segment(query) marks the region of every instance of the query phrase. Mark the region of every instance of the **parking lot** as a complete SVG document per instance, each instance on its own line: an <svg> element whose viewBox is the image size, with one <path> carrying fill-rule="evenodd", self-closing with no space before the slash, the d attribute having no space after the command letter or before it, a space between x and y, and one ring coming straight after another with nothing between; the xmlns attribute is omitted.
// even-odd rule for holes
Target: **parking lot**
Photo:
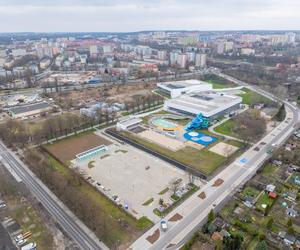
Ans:
<svg viewBox="0 0 300 250"><path fill-rule="evenodd" d="M181 179L183 183L188 183L188 174L178 168L174 167L163 161L145 153L129 145L118 145L114 144L109 146L109 150L105 153L89 160L75 163L81 173L101 191L120 205L124 207L128 207L128 211L137 218L145 216L154 221L159 219L152 211L158 204L160 198L168 199L169 193L162 193L163 190L170 186L170 183L175 180Z"/></svg>

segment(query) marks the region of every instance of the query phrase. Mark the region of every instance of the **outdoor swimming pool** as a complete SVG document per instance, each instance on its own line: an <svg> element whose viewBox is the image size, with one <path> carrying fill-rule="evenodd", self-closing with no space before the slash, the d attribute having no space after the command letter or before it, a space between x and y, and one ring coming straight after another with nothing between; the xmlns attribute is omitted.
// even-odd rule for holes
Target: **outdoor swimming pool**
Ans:
<svg viewBox="0 0 300 250"><path fill-rule="evenodd" d="M210 136L199 132L192 131L184 134L184 138L188 140L202 145L206 147L215 142L216 140L217 142L217 138L213 137Z"/></svg>
<svg viewBox="0 0 300 250"><path fill-rule="evenodd" d="M152 120L152 124L162 129L167 130L174 130L178 128L178 125L175 123L167 120L163 118L155 118Z"/></svg>

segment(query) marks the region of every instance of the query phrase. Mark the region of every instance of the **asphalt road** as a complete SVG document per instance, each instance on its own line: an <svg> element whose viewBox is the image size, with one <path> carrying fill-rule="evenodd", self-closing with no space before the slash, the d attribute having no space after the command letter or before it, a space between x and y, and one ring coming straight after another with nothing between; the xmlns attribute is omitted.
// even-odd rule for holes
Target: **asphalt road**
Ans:
<svg viewBox="0 0 300 250"><path fill-rule="evenodd" d="M10 150L0 141L0 149L2 160L5 164L9 171L15 172L21 179L26 185L32 193L65 231L78 245L81 249L88 250L108 249L88 228L67 209L49 189L32 173L16 155L15 153Z"/></svg>
<svg viewBox="0 0 300 250"><path fill-rule="evenodd" d="M240 187L251 178L270 156L267 152L275 143L279 145L289 138L296 128L296 126L299 122L299 110L290 103L284 102L286 107L287 113L285 121L282 122L261 140L254 145L214 178L206 184L203 188L188 199L168 215L164 219L168 221L171 217L177 213L184 217L178 222L168 222L169 227L166 232L161 232L159 222L130 246L133 250L145 249L179 249L206 220L208 214L211 209L218 210L233 194ZM250 87L251 89L276 101L280 101L274 96L258 88L252 87L245 83L222 74L222 76L244 86ZM160 229L160 237L155 243L151 244L146 238L151 235L156 229ZM224 181L220 187L214 187L213 184L219 177ZM206 198L202 201L198 196L201 192L205 192ZM254 150L255 147L259 147L259 151Z"/></svg>
<svg viewBox="0 0 300 250"><path fill-rule="evenodd" d="M1 223L0 224L0 249L3 250L17 250L16 246L13 244L11 239L8 233Z"/></svg>

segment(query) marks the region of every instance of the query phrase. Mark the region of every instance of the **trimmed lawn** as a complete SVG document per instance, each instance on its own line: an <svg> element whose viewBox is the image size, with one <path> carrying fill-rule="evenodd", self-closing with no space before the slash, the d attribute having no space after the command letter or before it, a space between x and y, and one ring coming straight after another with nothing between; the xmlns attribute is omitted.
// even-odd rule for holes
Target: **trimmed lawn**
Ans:
<svg viewBox="0 0 300 250"><path fill-rule="evenodd" d="M249 105L253 105L258 103L262 103L269 104L273 102L269 99L247 88L243 88L242 91L243 91L246 93L238 95L241 96L243 99L243 103Z"/></svg>
<svg viewBox="0 0 300 250"><path fill-rule="evenodd" d="M205 174L211 174L215 170L223 163L224 163L227 158L211 152L206 149L198 150L191 147L186 147L183 149L176 151L175 152L163 147L145 140L128 132L124 132L121 134L136 142L151 149L164 155L174 159L182 163L190 166L200 171Z"/></svg>
<svg viewBox="0 0 300 250"><path fill-rule="evenodd" d="M200 188L193 184L190 185L193 185L191 189L181 197L179 197L175 194L174 193L171 197L174 201L174 203L163 212L160 212L156 207L153 211L153 213L160 217L162 217L168 214L174 209L182 203L187 199L193 194L200 189Z"/></svg>
<svg viewBox="0 0 300 250"><path fill-rule="evenodd" d="M239 86L233 83L226 83L221 81L213 80L208 80L205 82L211 83L213 87L213 89L220 89L227 88L236 87Z"/></svg>
<svg viewBox="0 0 300 250"><path fill-rule="evenodd" d="M146 206L147 206L151 204L154 200L155 199L151 198L150 199L146 201L141 205Z"/></svg>
<svg viewBox="0 0 300 250"><path fill-rule="evenodd" d="M256 189L248 186L243 190L242 195L245 197L249 196L252 197L257 197L257 196L260 192Z"/></svg>
<svg viewBox="0 0 300 250"><path fill-rule="evenodd" d="M159 192L159 195L162 195L169 191L169 188L168 187Z"/></svg>
<svg viewBox="0 0 300 250"><path fill-rule="evenodd" d="M266 210L262 207L262 204L265 204L269 206L272 206L275 201L275 199L269 198L268 194L264 193L265 194L261 195L257 202L256 207L259 210L263 212Z"/></svg>
<svg viewBox="0 0 300 250"><path fill-rule="evenodd" d="M234 128L236 124L234 120L232 119L230 119L228 120L215 128L214 130L219 133L230 136L238 138L238 135L233 132L233 128Z"/></svg>
<svg viewBox="0 0 300 250"><path fill-rule="evenodd" d="M277 167L270 163L268 164L263 168L262 173L263 175L268 176L274 173L275 171L276 173Z"/></svg>
<svg viewBox="0 0 300 250"><path fill-rule="evenodd" d="M151 221L145 216L141 217L137 222L137 226L140 230L144 230L146 228L150 228L152 225L153 224L152 221Z"/></svg>
<svg viewBox="0 0 300 250"><path fill-rule="evenodd" d="M207 74L206 76L205 74L203 79L204 81L212 84L214 89L218 89L234 87L238 86L238 85L226 79L216 75L212 74Z"/></svg>

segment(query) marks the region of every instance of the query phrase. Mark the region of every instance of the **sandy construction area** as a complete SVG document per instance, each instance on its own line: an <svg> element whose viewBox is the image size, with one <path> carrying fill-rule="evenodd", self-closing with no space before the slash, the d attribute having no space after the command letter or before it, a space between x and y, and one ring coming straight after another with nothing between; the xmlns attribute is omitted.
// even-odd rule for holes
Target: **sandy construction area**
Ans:
<svg viewBox="0 0 300 250"><path fill-rule="evenodd" d="M180 141L166 136L151 130L146 130L138 134L140 136L143 138L155 143L156 143L173 151L176 151L181 149L185 147L185 145L184 143Z"/></svg>
<svg viewBox="0 0 300 250"><path fill-rule="evenodd" d="M237 151L239 148L235 146L228 144L227 144L223 142L219 142L214 146L209 149L209 151L210 151L223 156L228 157Z"/></svg>

